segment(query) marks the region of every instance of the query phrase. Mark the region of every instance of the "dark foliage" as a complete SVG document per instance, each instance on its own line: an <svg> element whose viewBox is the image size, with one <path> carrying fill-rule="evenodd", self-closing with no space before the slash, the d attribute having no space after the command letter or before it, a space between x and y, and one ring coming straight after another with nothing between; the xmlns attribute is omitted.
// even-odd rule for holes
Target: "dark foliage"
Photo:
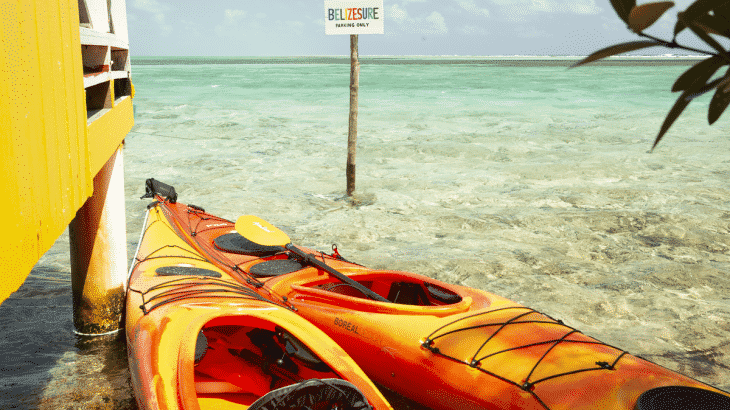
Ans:
<svg viewBox="0 0 730 410"><path fill-rule="evenodd" d="M655 140L652 149L656 146L671 126L693 99L715 89L708 111L708 123L713 124L727 108L730 103L730 51L725 49L713 36L730 37L730 0L697 0L683 11L677 14L678 20L674 28L672 39L667 41L649 35L643 32L659 19L675 3L668 1L648 3L636 6L636 0L610 0L612 6L618 15L627 25L628 29L647 40L628 42L608 47L595 52L571 67L576 67L611 56L650 47L661 46L673 49L680 49L710 56L691 67L676 80L672 88L673 92L682 92L667 115ZM710 47L711 51L694 49L677 43L677 35L687 29L692 32ZM714 76L724 65L729 67L722 75Z"/></svg>

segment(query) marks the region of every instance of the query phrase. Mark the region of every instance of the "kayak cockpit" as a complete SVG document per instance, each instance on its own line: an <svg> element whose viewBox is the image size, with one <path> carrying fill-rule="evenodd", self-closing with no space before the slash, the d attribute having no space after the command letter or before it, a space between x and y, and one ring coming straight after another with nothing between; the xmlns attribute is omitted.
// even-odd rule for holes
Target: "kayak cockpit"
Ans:
<svg viewBox="0 0 730 410"><path fill-rule="evenodd" d="M180 398L184 408L189 410L224 409L268 409L267 401L294 400L294 396L325 394L320 390L327 391L334 385L341 386L334 391L347 391L351 398L334 397L333 400L359 400L362 407L353 406L343 402L346 408L371 409L364 397L355 386L347 382L311 349L291 333L274 323L258 317L218 317L205 324L197 337L192 368L181 365L180 383ZM191 353L188 348L187 354L181 353L181 361L190 360ZM298 397L306 401L313 397Z"/></svg>
<svg viewBox="0 0 730 410"><path fill-rule="evenodd" d="M370 298L357 288L323 272L317 272L311 267L308 272L279 278L267 284L273 291L287 296L292 303L304 300L332 304L362 311L382 311L386 309L395 312L424 314L453 313L468 310L473 300L470 295L459 294L459 287L440 282L423 276L407 272L384 270L356 270L347 272L348 277L364 287L383 297L387 301L377 301Z"/></svg>
<svg viewBox="0 0 730 410"><path fill-rule="evenodd" d="M376 277L368 278L356 276L356 281L369 289L386 298L389 302L406 305L425 306L437 306L454 304L459 302L463 299L459 294L439 285L426 281L394 274L389 275L385 272L378 272ZM368 297L357 289L343 282L329 280L310 287L344 295L355 297Z"/></svg>

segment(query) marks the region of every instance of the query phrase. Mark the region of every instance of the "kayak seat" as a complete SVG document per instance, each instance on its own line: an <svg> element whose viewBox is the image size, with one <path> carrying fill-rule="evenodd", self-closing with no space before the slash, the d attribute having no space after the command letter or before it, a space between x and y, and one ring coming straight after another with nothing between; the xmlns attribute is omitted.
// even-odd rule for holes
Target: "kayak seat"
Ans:
<svg viewBox="0 0 730 410"><path fill-rule="evenodd" d="M424 281L422 284L409 282L392 282L390 289L388 299L394 303L418 306L429 306L443 304L452 304L460 302L463 299L457 294L440 286Z"/></svg>
<svg viewBox="0 0 730 410"><path fill-rule="evenodd" d="M445 304L452 304L460 302L463 299L458 294L451 291L440 286L427 282L423 282L424 286L429 297L434 299Z"/></svg>
<svg viewBox="0 0 730 410"><path fill-rule="evenodd" d="M237 232L233 232L221 235L215 238L213 242L216 248L225 252L248 255L259 256L270 256L282 251L282 248L278 246L265 246L257 244L245 238Z"/></svg>
<svg viewBox="0 0 730 410"><path fill-rule="evenodd" d="M387 299L391 302L404 305L421 306L447 305L456 304L462 300L461 296L449 290L437 285L427 282L418 283L412 282L398 282L394 281L384 288L383 292L387 292ZM368 298L360 290L346 283L331 282L318 285L317 288L342 295L363 298ZM373 282L361 282L362 285L369 288L373 288Z"/></svg>
<svg viewBox="0 0 730 410"><path fill-rule="evenodd" d="M329 366L324 362L303 343L298 339L282 328L278 326L275 329L278 341L283 345L286 352L289 355L296 358L306 367L322 373L332 372Z"/></svg>
<svg viewBox="0 0 730 410"><path fill-rule="evenodd" d="M342 295L355 297L368 298L363 292L351 285L346 283L340 283L334 282L332 283L328 283L322 284L316 287L324 290Z"/></svg>
<svg viewBox="0 0 730 410"><path fill-rule="evenodd" d="M390 289L387 299L394 303L401 304L423 306L430 304L423 287L419 283L401 282L393 282Z"/></svg>

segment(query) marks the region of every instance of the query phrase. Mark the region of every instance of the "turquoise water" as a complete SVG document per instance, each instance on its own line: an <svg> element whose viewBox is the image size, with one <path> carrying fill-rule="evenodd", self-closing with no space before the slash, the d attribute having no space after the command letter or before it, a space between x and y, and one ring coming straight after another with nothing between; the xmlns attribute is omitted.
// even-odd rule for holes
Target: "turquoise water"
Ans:
<svg viewBox="0 0 730 410"><path fill-rule="evenodd" d="M675 78L690 65L627 63L570 69L556 60L398 59L364 59L360 74L356 195L352 201L345 198L345 169L349 95L349 65L346 60L248 60L222 59L215 64L193 59L133 59L136 124L127 138L124 152L129 257L135 248L146 203L137 199L144 191L144 179L153 177L176 187L182 202L193 203L232 220L243 214L257 214L285 230L296 243L328 251L334 242L345 257L368 266L408 270L501 294L554 316L594 337L726 390L730 389L730 230L728 113L710 128L706 119L709 95L693 102L653 153L647 153L665 117L678 95L668 92ZM0 307L0 315L17 318L3 323L0 345L9 353L0 360L0 408L60 408L57 403L71 403L68 408L135 408L126 379L124 347L118 340L88 341L72 336L68 239L65 234L38 264L23 288Z"/></svg>

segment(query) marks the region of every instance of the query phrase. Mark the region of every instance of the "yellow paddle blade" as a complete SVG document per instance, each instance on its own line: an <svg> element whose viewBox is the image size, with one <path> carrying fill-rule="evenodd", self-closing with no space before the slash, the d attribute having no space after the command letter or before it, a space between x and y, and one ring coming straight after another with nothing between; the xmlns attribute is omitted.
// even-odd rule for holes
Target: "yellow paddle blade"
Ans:
<svg viewBox="0 0 730 410"><path fill-rule="evenodd" d="M259 245L266 246L284 246L290 243L290 239L287 234L272 225L266 221L256 216L250 215L245 215L238 218L235 225L236 231L245 238Z"/></svg>

